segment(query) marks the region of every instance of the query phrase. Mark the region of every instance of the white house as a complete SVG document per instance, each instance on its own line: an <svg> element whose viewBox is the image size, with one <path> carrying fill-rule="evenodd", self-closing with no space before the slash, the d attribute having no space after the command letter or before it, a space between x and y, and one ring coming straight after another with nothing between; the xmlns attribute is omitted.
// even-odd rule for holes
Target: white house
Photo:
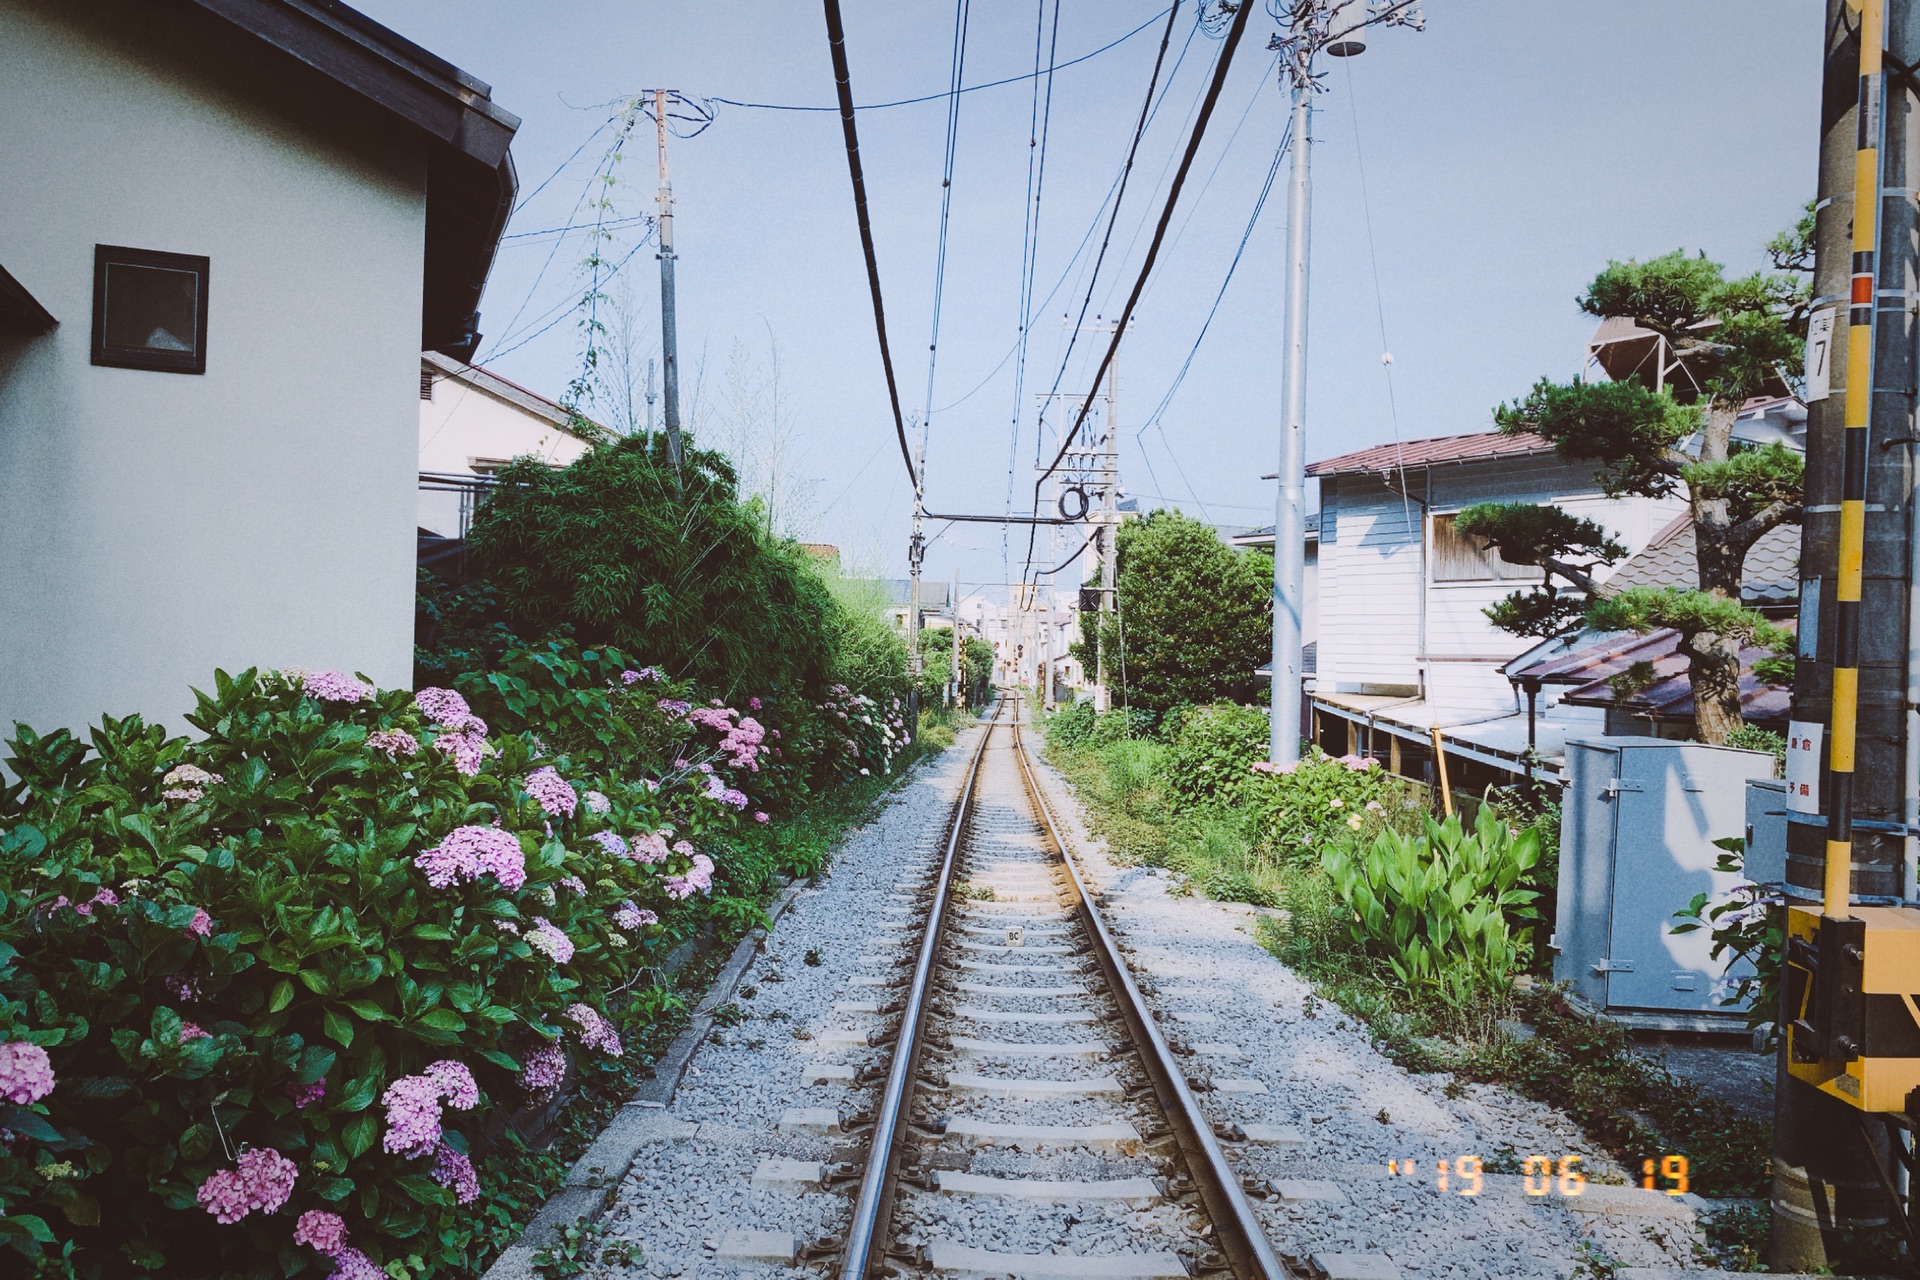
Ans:
<svg viewBox="0 0 1920 1280"><path fill-rule="evenodd" d="M1439 728L1457 784L1473 765L1507 776L1525 769L1528 717L1501 667L1534 643L1494 627L1483 611L1507 593L1541 579L1540 570L1511 564L1453 529L1459 511L1483 500L1550 504L1605 525L1632 553L1639 550L1685 508L1679 498L1607 498L1594 480L1594 463L1564 461L1537 435L1490 432L1382 445L1320 461L1307 469L1319 481L1321 500L1318 566L1317 672L1311 709L1318 740L1331 751L1370 750L1416 775L1430 761L1433 730ZM1593 714L1591 732L1601 731L1601 716Z"/></svg>
<svg viewBox="0 0 1920 1280"><path fill-rule="evenodd" d="M422 349L468 358L477 340L477 304L516 190L508 149L519 120L492 103L488 86L345 6L323 0L0 0L0 366L0 702L0 733L19 720L44 729L137 712L173 726L215 669L290 665L357 670L388 686L410 681L414 615L416 374Z"/></svg>
<svg viewBox="0 0 1920 1280"><path fill-rule="evenodd" d="M479 486L508 461L525 455L558 467L566 465L585 453L598 438L611 438L611 433L554 402L490 371L429 350L420 357L418 530L444 538L464 538L470 523Z"/></svg>

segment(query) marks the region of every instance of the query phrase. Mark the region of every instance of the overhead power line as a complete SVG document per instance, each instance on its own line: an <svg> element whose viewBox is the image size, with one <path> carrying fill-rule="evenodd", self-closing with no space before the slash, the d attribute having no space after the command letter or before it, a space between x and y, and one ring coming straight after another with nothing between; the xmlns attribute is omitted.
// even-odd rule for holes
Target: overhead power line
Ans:
<svg viewBox="0 0 1920 1280"><path fill-rule="evenodd" d="M969 93L1023 82L1085 62L1118 47L1150 27L1169 12L1162 10L1135 28L1105 45L1067 61L1053 64L1045 69L970 86L900 100L862 105L856 108L844 103L837 107L740 101L722 97L709 97L705 101L743 108L795 112L818 112L883 109L946 100L954 92Z"/></svg>
<svg viewBox="0 0 1920 1280"><path fill-rule="evenodd" d="M902 414L899 391L886 330L885 309L860 154L842 17L839 0L823 0L824 10L857 221L871 293L877 335L899 447L910 480L918 493L919 481Z"/></svg>
<svg viewBox="0 0 1920 1280"><path fill-rule="evenodd" d="M1181 192L1217 102L1253 5L1243 3L1235 14L1206 95L1184 151L1136 281L1116 321L1110 343L1092 379L1089 390L1072 425L1063 433L1060 449L1041 475L1041 482L1057 470L1090 411L1156 261Z"/></svg>

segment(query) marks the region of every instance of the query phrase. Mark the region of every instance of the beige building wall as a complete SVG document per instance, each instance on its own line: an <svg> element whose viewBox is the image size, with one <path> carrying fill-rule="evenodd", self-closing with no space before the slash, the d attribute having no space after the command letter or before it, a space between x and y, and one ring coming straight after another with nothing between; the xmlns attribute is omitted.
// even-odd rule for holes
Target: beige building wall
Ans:
<svg viewBox="0 0 1920 1280"><path fill-rule="evenodd" d="M419 412L419 471L441 475L484 475L506 460L529 455L556 467L564 466L585 453L591 445L562 426L567 415L556 404L481 369L467 368L446 357L431 354L422 358ZM423 488L418 493L418 527L446 537L461 537L463 493Z"/></svg>
<svg viewBox="0 0 1920 1280"><path fill-rule="evenodd" d="M346 94L275 84L255 70L238 43L181 38L176 6L0 0L0 261L60 322L45 336L0 335L0 737L18 720L43 730L137 712L182 731L193 685L210 689L214 669L290 665L357 670L385 686L410 684L414 600L416 396L423 266L425 141ZM90 362L92 263L96 243L210 256L205 375L94 367Z"/></svg>

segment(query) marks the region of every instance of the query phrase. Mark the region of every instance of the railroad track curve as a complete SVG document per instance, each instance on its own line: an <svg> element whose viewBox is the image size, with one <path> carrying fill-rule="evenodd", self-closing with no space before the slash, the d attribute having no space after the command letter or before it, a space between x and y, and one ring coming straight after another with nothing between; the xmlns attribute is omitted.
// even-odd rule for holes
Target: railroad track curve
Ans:
<svg viewBox="0 0 1920 1280"><path fill-rule="evenodd" d="M1003 697L974 750L932 875L914 890L926 916L913 969L896 1004L901 1014L839 1263L840 1280L866 1280L896 1271L1049 1280L1171 1280L1208 1273L1244 1280L1285 1280L1290 1274L1275 1253L1061 832L1021 740L1021 703Z"/></svg>

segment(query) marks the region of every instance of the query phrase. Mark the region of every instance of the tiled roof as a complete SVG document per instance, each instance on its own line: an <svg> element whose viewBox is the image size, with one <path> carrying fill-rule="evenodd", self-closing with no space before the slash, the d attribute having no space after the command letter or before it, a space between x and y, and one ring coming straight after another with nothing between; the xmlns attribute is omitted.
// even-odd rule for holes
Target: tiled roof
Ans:
<svg viewBox="0 0 1920 1280"><path fill-rule="evenodd" d="M1511 679L1536 678L1555 684L1574 685L1559 700L1567 705L1609 708L1637 717L1661 721L1690 722L1695 715L1686 657L1679 653L1679 634L1670 628L1644 634L1610 633L1593 636L1561 656L1551 656L1525 667L1510 666L1503 669ZM1762 682L1754 673L1753 664L1771 652L1762 646L1742 648L1740 681L1742 712L1747 721L1769 726L1787 721L1791 690ZM1622 699L1608 681L1640 662L1650 663L1656 679L1652 685Z"/></svg>
<svg viewBox="0 0 1920 1280"><path fill-rule="evenodd" d="M1619 566L1603 588L1609 593L1637 586L1660 587L1672 586L1689 587L1697 584L1695 531L1690 517L1682 515L1656 534L1647 546ZM1798 525L1781 525L1760 537L1749 551L1744 564L1743 598L1751 604L1788 603L1798 600L1800 532Z"/></svg>
<svg viewBox="0 0 1920 1280"><path fill-rule="evenodd" d="M1254 546L1271 546L1274 540L1274 526L1270 524L1265 526L1245 530L1232 536L1230 540L1237 545ZM1306 515L1304 519L1304 531L1309 538L1318 538L1321 527L1321 512L1314 512Z"/></svg>
<svg viewBox="0 0 1920 1280"><path fill-rule="evenodd" d="M1496 431L1384 444L1313 463L1306 468L1307 475L1320 476L1347 473L1387 472L1399 469L1520 456L1552 452L1553 446L1542 437L1526 432L1509 434Z"/></svg>

